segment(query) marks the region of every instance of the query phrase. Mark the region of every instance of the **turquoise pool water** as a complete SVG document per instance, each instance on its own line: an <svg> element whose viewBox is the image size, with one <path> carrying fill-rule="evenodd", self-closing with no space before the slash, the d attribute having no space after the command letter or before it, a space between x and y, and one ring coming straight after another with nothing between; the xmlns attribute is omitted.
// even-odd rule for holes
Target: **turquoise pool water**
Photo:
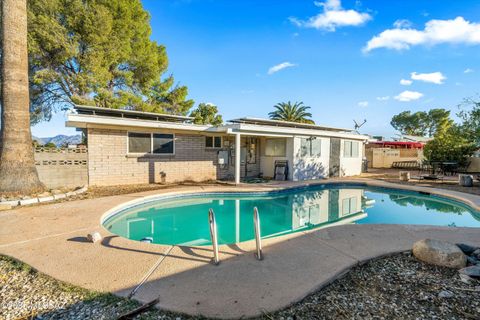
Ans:
<svg viewBox="0 0 480 320"><path fill-rule="evenodd" d="M134 240L150 239L153 243L183 245L211 245L208 220L208 211L210 207L214 210L217 222L219 244L232 244L254 239L253 210L257 206L260 216L262 238L272 237L304 230L348 223L367 224L411 224L459 227L480 227L480 213L461 203L435 196L398 190L350 186L316 186L307 188L270 193L252 194L211 194L191 195L157 200L134 206L117 213L106 220L103 225L112 233Z"/></svg>

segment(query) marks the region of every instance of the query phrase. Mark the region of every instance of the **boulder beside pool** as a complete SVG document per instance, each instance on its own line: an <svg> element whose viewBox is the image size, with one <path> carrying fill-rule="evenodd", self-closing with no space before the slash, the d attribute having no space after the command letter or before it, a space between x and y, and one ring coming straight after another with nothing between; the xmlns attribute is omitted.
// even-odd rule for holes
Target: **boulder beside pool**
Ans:
<svg viewBox="0 0 480 320"><path fill-rule="evenodd" d="M457 245L443 241L431 239L424 239L416 242L413 246L413 253L416 258L427 263L450 268L460 269L465 267L467 262L467 258Z"/></svg>

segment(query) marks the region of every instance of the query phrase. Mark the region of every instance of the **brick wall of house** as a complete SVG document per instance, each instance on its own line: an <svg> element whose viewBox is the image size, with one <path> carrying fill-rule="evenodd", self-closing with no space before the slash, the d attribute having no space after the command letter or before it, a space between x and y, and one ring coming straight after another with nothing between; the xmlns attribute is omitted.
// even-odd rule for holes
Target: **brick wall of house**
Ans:
<svg viewBox="0 0 480 320"><path fill-rule="evenodd" d="M88 164L89 184L102 186L109 185L153 183L170 183L182 181L204 181L224 178L228 173L228 169L220 169L217 165L217 149L211 149L205 148L205 137L202 135L175 133L175 155L161 155L136 157L127 155L127 131L120 130L88 128Z"/></svg>

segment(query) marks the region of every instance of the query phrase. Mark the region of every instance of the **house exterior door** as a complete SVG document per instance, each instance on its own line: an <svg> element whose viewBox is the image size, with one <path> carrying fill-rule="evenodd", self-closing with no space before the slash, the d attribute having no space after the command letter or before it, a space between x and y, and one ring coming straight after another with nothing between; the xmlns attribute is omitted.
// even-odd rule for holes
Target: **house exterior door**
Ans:
<svg viewBox="0 0 480 320"><path fill-rule="evenodd" d="M332 177L339 177L340 175L340 159L341 143L341 139L339 138L331 138L330 141L330 146L329 167L329 176Z"/></svg>

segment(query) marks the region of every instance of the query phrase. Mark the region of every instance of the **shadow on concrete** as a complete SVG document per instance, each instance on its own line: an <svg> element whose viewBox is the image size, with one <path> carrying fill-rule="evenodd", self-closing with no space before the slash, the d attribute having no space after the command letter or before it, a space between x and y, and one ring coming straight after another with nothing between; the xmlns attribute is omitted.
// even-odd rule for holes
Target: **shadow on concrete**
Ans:
<svg viewBox="0 0 480 320"><path fill-rule="evenodd" d="M197 257L201 258L210 259L212 258L212 256L204 255L199 254L194 251L193 248L184 246L176 246L186 254ZM213 255L212 251L211 250L207 250L212 254Z"/></svg>
<svg viewBox="0 0 480 320"><path fill-rule="evenodd" d="M422 226L378 225L355 225L351 224L327 228L307 233L299 233L294 237L266 240L264 250L265 260L257 261L251 253L238 255L222 251L220 265L216 266L209 263L209 259L192 258L192 255L204 257L195 251L199 250L209 256L210 248L186 248L174 255L168 255L133 297L144 303L160 296L159 309L193 315L200 315L210 318L235 318L260 317L266 312L270 312L287 307L344 275L352 267L374 258L411 249L412 245L416 240L428 238L479 245L480 241L480 232L475 228L457 228ZM86 256L85 262L80 265L65 265L73 272L87 272L99 256ZM121 248L110 243L115 236L104 238L102 245L119 250L135 251L147 254L155 254L161 257L163 253ZM62 318L60 307L55 311L44 312L44 319L57 319ZM127 296L135 287L129 285L113 293L121 296ZM119 266L113 265L107 270L99 270L96 276L101 278L102 272L115 272ZM64 307L70 311L76 310L77 303ZM199 261L203 263L182 263L182 261ZM86 314L84 318L94 318L94 315ZM129 260L125 263L135 263Z"/></svg>
<svg viewBox="0 0 480 320"><path fill-rule="evenodd" d="M138 290L134 298L146 303L160 295L159 308L172 311L215 318L244 318L260 316L265 312L270 312L284 308L300 300L342 276L354 266L374 258L409 250L415 241L427 237L433 237L447 241L480 242L480 234L464 228L453 233L450 228L430 227L415 227L412 231L407 227L395 225L357 225L351 224L319 230L307 233L300 233L294 237L270 244L264 248L265 260L257 261L252 254L244 254L233 256L220 255L221 263L217 266L207 264L188 269L179 268L174 274L167 269L176 265L174 256L166 265L160 265L145 284Z"/></svg>
<svg viewBox="0 0 480 320"><path fill-rule="evenodd" d="M67 241L70 241L84 243L91 243L91 241L89 241L87 237L78 236L80 237L75 237L67 239Z"/></svg>
<svg viewBox="0 0 480 320"><path fill-rule="evenodd" d="M201 262L209 262L213 256L213 252L211 248L196 247L192 248L190 247L176 246L189 256L181 256L169 254L168 256L174 258L185 260ZM160 256L165 256L165 254L154 251L150 251L146 250L129 248L119 246L111 244L111 240L120 236L108 236L102 239L101 245L109 248L126 251L130 251L134 252ZM208 255L200 255L192 250L203 251L208 252ZM222 254L230 256L234 256L236 255L225 251L218 251ZM202 259L196 259L200 257Z"/></svg>
<svg viewBox="0 0 480 320"><path fill-rule="evenodd" d="M236 251L240 253L248 253L249 251L244 250L241 248L236 244L228 244L227 246L232 250Z"/></svg>

